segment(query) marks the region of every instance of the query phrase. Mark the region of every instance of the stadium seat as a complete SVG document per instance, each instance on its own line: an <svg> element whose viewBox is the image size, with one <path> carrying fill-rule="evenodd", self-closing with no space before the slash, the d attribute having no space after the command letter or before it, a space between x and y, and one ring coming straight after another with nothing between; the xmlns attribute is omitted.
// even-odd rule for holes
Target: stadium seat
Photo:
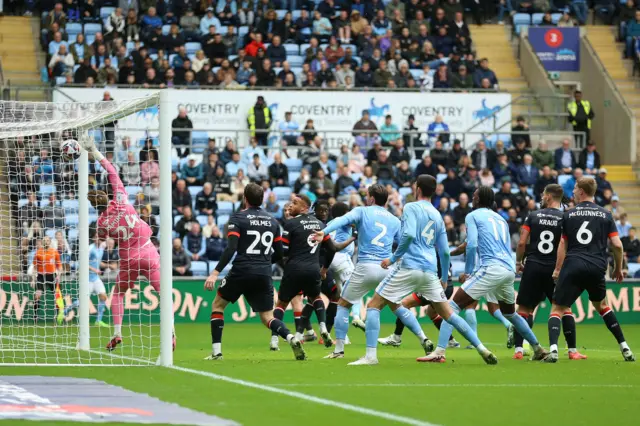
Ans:
<svg viewBox="0 0 640 426"><path fill-rule="evenodd" d="M212 271L214 270L218 263L217 261L209 261L208 263L209 271L213 272Z"/></svg>
<svg viewBox="0 0 640 426"><path fill-rule="evenodd" d="M305 59L303 56L290 55L287 59L291 67L302 67L303 64Z"/></svg>
<svg viewBox="0 0 640 426"><path fill-rule="evenodd" d="M193 276L198 277L204 277L208 275L208 266L207 262L201 261L192 261L191 264L191 269Z"/></svg>
<svg viewBox="0 0 640 426"><path fill-rule="evenodd" d="M217 224L218 226L221 230L222 232L222 228L226 225L229 220L230 216L228 215L219 215L217 218Z"/></svg>
<svg viewBox="0 0 640 426"><path fill-rule="evenodd" d="M68 240L70 244L73 244L78 241L79 235L79 230L75 228L73 229L69 229L68 234Z"/></svg>
<svg viewBox="0 0 640 426"><path fill-rule="evenodd" d="M74 42L77 35L83 32L83 28L82 24L78 23L67 23L66 26L65 30L67 34L69 42L70 43Z"/></svg>
<svg viewBox="0 0 640 426"><path fill-rule="evenodd" d="M292 20L295 22L299 17L300 19L301 14L301 10L296 10L292 11Z"/></svg>
<svg viewBox="0 0 640 426"><path fill-rule="evenodd" d="M290 187L274 187L273 189L273 193L275 193L278 200L288 201L290 198L292 192L292 188Z"/></svg>
<svg viewBox="0 0 640 426"><path fill-rule="evenodd" d="M516 34L520 34L522 28L527 27L531 24L531 17L529 14L523 13L516 13L513 17L513 26L514 24Z"/></svg>
<svg viewBox="0 0 640 426"><path fill-rule="evenodd" d="M202 154L208 145L208 141L209 137L208 133L203 131L191 131L192 147L192 152L198 154Z"/></svg>
<svg viewBox="0 0 640 426"><path fill-rule="evenodd" d="M636 272L640 271L640 263L628 263L628 276L631 278L633 278L636 273Z"/></svg>
<svg viewBox="0 0 640 426"><path fill-rule="evenodd" d="M27 199L19 199L18 202L18 210L27 204L28 204L29 200Z"/></svg>
<svg viewBox="0 0 640 426"><path fill-rule="evenodd" d="M139 192L142 192L143 188L140 186L126 186L125 189L129 197L129 199L135 199L135 198Z"/></svg>
<svg viewBox="0 0 640 426"><path fill-rule="evenodd" d="M401 187L398 189L399 195L402 197L403 201L406 197L408 195L412 193L412 188L410 187Z"/></svg>
<svg viewBox="0 0 640 426"><path fill-rule="evenodd" d="M411 170L415 170L416 168L422 161L423 160L419 159L415 158L417 159L411 159L410 164L410 168Z"/></svg>
<svg viewBox="0 0 640 426"><path fill-rule="evenodd" d="M279 9L277 10L276 11L276 15L278 20L282 20L285 16L287 12L290 12L286 9Z"/></svg>
<svg viewBox="0 0 640 426"><path fill-rule="evenodd" d="M75 228L77 227L79 222L79 218L77 214L69 214L65 215L65 225L71 228Z"/></svg>
<svg viewBox="0 0 640 426"><path fill-rule="evenodd" d="M416 81L420 81L420 78L423 72L421 69L411 69L409 70L412 76Z"/></svg>
<svg viewBox="0 0 640 426"><path fill-rule="evenodd" d="M348 48L352 49L352 54L353 56L357 56L358 54L358 49L356 45L350 44L344 44L346 45L342 45L342 46L346 53L346 49Z"/></svg>
<svg viewBox="0 0 640 426"><path fill-rule="evenodd" d="M534 13L532 16L531 21L532 25L539 25L541 24L544 17L544 13Z"/></svg>
<svg viewBox="0 0 640 426"><path fill-rule="evenodd" d="M228 201L221 201L217 203L217 208L218 206L217 213L219 215L230 215L233 213L234 209L233 203Z"/></svg>
<svg viewBox="0 0 640 426"><path fill-rule="evenodd" d="M53 193L55 194L56 192L56 186L54 185L45 184L41 184L38 191L40 198L47 198L48 200L49 195Z"/></svg>
<svg viewBox="0 0 640 426"><path fill-rule="evenodd" d="M556 25L559 21L561 19L562 15L561 13L553 13L551 16L553 24Z"/></svg>
<svg viewBox="0 0 640 426"><path fill-rule="evenodd" d="M453 202L450 202L450 209L452 210L456 208L459 204L459 203L455 201L451 201Z"/></svg>
<svg viewBox="0 0 640 426"><path fill-rule="evenodd" d="M362 173L360 173L354 172L356 173L351 173L351 178L353 179L354 183L357 183L362 177Z"/></svg>
<svg viewBox="0 0 640 426"><path fill-rule="evenodd" d="M284 163L287 167L289 172L300 172L302 168L303 164L302 160L297 158L289 158L284 161Z"/></svg>
<svg viewBox="0 0 640 426"><path fill-rule="evenodd" d="M46 229L45 231L45 235L51 239L55 239L55 234L57 231L57 229Z"/></svg>
<svg viewBox="0 0 640 426"><path fill-rule="evenodd" d="M208 223L208 216L206 215L198 215L197 217L196 215L196 219L201 226L202 227L206 226Z"/></svg>
<svg viewBox="0 0 640 426"><path fill-rule="evenodd" d="M193 199L195 200L195 198L200 191L202 191L203 186L189 186L188 189Z"/></svg>
<svg viewBox="0 0 640 426"><path fill-rule="evenodd" d="M249 30L248 26L242 26L238 28L238 37L239 41L242 40L245 35L248 34Z"/></svg>
<svg viewBox="0 0 640 426"><path fill-rule="evenodd" d="M570 175L559 175L558 178L558 184L564 187L564 186L566 183L571 177Z"/></svg>
<svg viewBox="0 0 640 426"><path fill-rule="evenodd" d="M93 23L88 23L84 25L84 35L88 37L89 35L93 36L97 33L102 31L102 26L101 24ZM88 44L88 39L87 42Z"/></svg>
<svg viewBox="0 0 640 426"><path fill-rule="evenodd" d="M95 34L86 34L85 32L85 38L86 42L88 45L92 45L94 43L95 39Z"/></svg>
<svg viewBox="0 0 640 426"><path fill-rule="evenodd" d="M70 214L77 213L78 211L79 201L77 200L63 200L61 204L65 211L65 214Z"/></svg>
<svg viewBox="0 0 640 426"><path fill-rule="evenodd" d="M103 7L101 8L100 9L100 18L104 20L106 18L107 18L114 12L115 8L116 7Z"/></svg>
<svg viewBox="0 0 640 426"><path fill-rule="evenodd" d="M166 36L169 35L170 31L171 25L163 25L162 28L162 35Z"/></svg>
<svg viewBox="0 0 640 426"><path fill-rule="evenodd" d="M440 183L447 178L447 174L445 173L438 173L436 177L437 183Z"/></svg>
<svg viewBox="0 0 640 426"><path fill-rule="evenodd" d="M59 76L55 77L55 85L58 86L64 85L66 82L66 77L62 76Z"/></svg>
<svg viewBox="0 0 640 426"><path fill-rule="evenodd" d="M453 260L451 263L452 273L454 277L456 277L464 273L465 271L465 263L466 262Z"/></svg>
<svg viewBox="0 0 640 426"><path fill-rule="evenodd" d="M198 42L189 42L185 44L185 47L187 54L195 54L196 52L202 48L200 43Z"/></svg>
<svg viewBox="0 0 640 426"><path fill-rule="evenodd" d="M288 44L284 44L285 52L286 50L287 55L299 55L300 51L299 48L300 47L296 44L286 43Z"/></svg>
<svg viewBox="0 0 640 426"><path fill-rule="evenodd" d="M300 172L289 171L288 176L290 186L291 185L293 185L300 175Z"/></svg>

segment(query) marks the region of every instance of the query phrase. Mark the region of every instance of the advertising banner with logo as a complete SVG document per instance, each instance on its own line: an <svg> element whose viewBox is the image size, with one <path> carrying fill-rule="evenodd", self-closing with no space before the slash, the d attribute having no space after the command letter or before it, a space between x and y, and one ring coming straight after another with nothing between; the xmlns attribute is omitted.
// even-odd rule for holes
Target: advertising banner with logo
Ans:
<svg viewBox="0 0 640 426"><path fill-rule="evenodd" d="M307 119L313 119L316 130L345 131L326 136L335 140L326 141L333 147L352 141L351 131L365 109L380 128L387 114L392 115L394 123L402 129L409 115L415 115L415 125L423 132L440 114L452 132L464 132L486 118L474 131L488 131L511 122L511 95L507 93L464 93L370 92L292 91L267 91L239 90L235 91L183 90L169 89L171 103L176 115L179 107L184 106L196 129L207 129L211 137L234 138L238 135L232 131L247 129L247 115L250 107L254 105L258 96L264 96L274 118L272 129L276 129L287 111L292 112L293 119L303 128ZM144 137L144 132L151 128L154 135L158 126L158 108L152 108L118 121L118 129L140 129L140 135L132 135L130 131L121 131L132 137ZM101 100L105 89L63 88L54 91L54 102L68 103L72 99L78 102L96 102ZM116 101L143 97L152 93L149 89L110 89L109 93ZM65 108L63 103L59 108Z"/></svg>
<svg viewBox="0 0 640 426"><path fill-rule="evenodd" d="M576 72L580 71L580 60L579 56L580 48L580 35L579 28L531 27L528 30L528 37L532 47L540 60L546 71L561 71Z"/></svg>
<svg viewBox="0 0 640 426"><path fill-rule="evenodd" d="M173 297L173 307L176 323L210 323L211 303L216 293L204 291L204 280L174 280ZM0 291L0 313L4 318L5 324L9 325L9 320L18 325L21 321L32 321L31 302L33 290L28 283L3 282ZM127 292L124 300L125 308L125 321L132 323L159 323L159 297L148 284L143 283L141 292L139 285ZM634 283L619 284L608 282L607 298L621 323L640 323L640 287ZM225 314L225 319L228 323L259 322L259 317L251 309L242 296L237 303L229 306ZM601 323L601 318L588 301L588 297L585 292L573 307L577 323ZM77 295L77 287L75 283L65 283L62 288L66 306L71 304L71 290ZM495 319L489 314L485 303L481 303L478 318L478 322L495 323ZM381 321L385 323L395 323L396 317L386 308L381 313ZM536 315L542 318L547 318L550 312L550 305L546 302L540 305ZM106 282L108 293L107 306L110 308L113 285ZM429 321L426 315L426 308L421 308L417 314L424 323ZM90 309L91 316L96 313L97 300L94 295ZM289 308L286 314L286 320L293 323L293 315ZM67 316L66 321L75 321L75 314L73 311ZM53 310L54 302L44 304ZM372 293L365 297L365 304L372 297ZM53 311L47 314L47 318L53 318ZM108 312L105 316L105 321L109 321ZM520 284L516 280L516 292ZM53 297L50 293L46 293L46 297ZM275 286L280 287L277 280Z"/></svg>

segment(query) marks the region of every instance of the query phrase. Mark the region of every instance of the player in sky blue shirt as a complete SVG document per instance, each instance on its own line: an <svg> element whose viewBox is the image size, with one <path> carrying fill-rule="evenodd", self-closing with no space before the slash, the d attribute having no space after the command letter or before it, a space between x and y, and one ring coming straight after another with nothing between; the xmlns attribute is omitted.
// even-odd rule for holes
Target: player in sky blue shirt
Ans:
<svg viewBox="0 0 640 426"><path fill-rule="evenodd" d="M99 279L98 271L100 271L100 263L103 256L103 250L98 245L94 243L89 246L89 281L93 282Z"/></svg>
<svg viewBox="0 0 640 426"><path fill-rule="evenodd" d="M470 275L475 271L476 254L476 250L482 266L487 266L495 264L501 265L515 273L515 264L511 252L511 239L509 233L509 228L507 223L502 216L487 208L481 208L471 212L466 216L465 223L467 231L467 240L465 273Z"/></svg>

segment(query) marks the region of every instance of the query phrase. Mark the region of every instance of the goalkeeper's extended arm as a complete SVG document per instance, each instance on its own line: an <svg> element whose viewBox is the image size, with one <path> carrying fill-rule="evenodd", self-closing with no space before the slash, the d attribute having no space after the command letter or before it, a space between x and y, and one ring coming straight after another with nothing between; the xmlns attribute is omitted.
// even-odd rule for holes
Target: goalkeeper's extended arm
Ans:
<svg viewBox="0 0 640 426"><path fill-rule="evenodd" d="M124 186L116 169L102 154L97 148L92 138L85 134L82 138L82 145L93 157L97 161L98 161L107 173L107 178L109 182L113 199L119 202L126 202L128 196ZM119 198L117 194L123 194Z"/></svg>

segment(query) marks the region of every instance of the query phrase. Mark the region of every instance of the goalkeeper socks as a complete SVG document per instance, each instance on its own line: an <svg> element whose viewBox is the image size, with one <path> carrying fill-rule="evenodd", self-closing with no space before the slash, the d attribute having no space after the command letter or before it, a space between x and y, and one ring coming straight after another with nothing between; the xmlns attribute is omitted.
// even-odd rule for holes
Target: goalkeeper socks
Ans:
<svg viewBox="0 0 640 426"><path fill-rule="evenodd" d="M295 313L294 311L294 322L296 330L296 334L297 333L303 334L304 328L302 325L301 313L300 311L296 311Z"/></svg>
<svg viewBox="0 0 640 426"><path fill-rule="evenodd" d="M521 348L523 347L524 339L520 333L516 330L514 330L514 341L515 347L516 349ZM531 314L532 315L525 313L518 313L518 315L525 319L530 327L531 329L533 326L533 315Z"/></svg>
<svg viewBox="0 0 640 426"><path fill-rule="evenodd" d="M328 306L326 310L326 321L327 331L330 333L333 327L337 310L337 302L333 301L330 301Z"/></svg>
<svg viewBox="0 0 640 426"><path fill-rule="evenodd" d="M98 322L102 321L103 316L106 308L106 301L103 300L99 300L97 310L97 315L96 319Z"/></svg>
<svg viewBox="0 0 640 426"><path fill-rule="evenodd" d="M561 320L563 333L569 350L571 352L576 352L576 343L577 339L576 332L576 324L575 319L571 311L569 311L564 313Z"/></svg>
<svg viewBox="0 0 640 426"><path fill-rule="evenodd" d="M599 312L608 329L614 336L619 344L625 343L625 339L622 331L614 312L608 306Z"/></svg>
<svg viewBox="0 0 640 426"><path fill-rule="evenodd" d="M75 299L72 304L66 307L63 312L65 317L66 316L67 316L71 310L72 310L79 307L79 299ZM99 302L104 304L104 302L101 301Z"/></svg>
<svg viewBox="0 0 640 426"><path fill-rule="evenodd" d="M267 327L271 329L274 334L280 336L285 340L289 340L287 338L291 333L283 322L279 319L274 317L268 322Z"/></svg>
<svg viewBox="0 0 640 426"><path fill-rule="evenodd" d="M504 327L508 329L511 325L511 323L502 313L500 309L496 309L492 315L499 321L503 324Z"/></svg>
<svg viewBox="0 0 640 426"><path fill-rule="evenodd" d="M404 330L405 326L405 325L400 318L397 318L396 320L396 324L394 334L398 336L401 336Z"/></svg>
<svg viewBox="0 0 640 426"><path fill-rule="evenodd" d="M326 313L325 306L324 302L320 296L313 301L313 306L319 324L326 324Z"/></svg>
<svg viewBox="0 0 640 426"><path fill-rule="evenodd" d="M212 341L212 351L213 355L221 354L221 342L224 325L224 317L223 312L212 312L210 321L210 325Z"/></svg>
<svg viewBox="0 0 640 426"><path fill-rule="evenodd" d="M284 316L284 311L282 308L278 307L276 307L273 312L273 316L281 321L283 320ZM276 332L272 330L272 336L276 336L277 334Z"/></svg>
<svg viewBox="0 0 640 426"><path fill-rule="evenodd" d="M466 309L465 312L465 319L468 324L474 333L477 334L477 323L476 310L474 309ZM455 311L456 313L460 311L459 309ZM450 303L455 303L451 301Z"/></svg>
<svg viewBox="0 0 640 426"><path fill-rule="evenodd" d="M310 321L311 316L314 310L314 308L312 304L307 302L303 308L301 316L301 320L303 328L306 330L312 330L311 324Z"/></svg>
<svg viewBox="0 0 640 426"><path fill-rule="evenodd" d="M423 342L426 338L426 337L415 315L405 307L401 306L393 312L399 319L419 338L420 342ZM379 310L378 315L379 317ZM378 328L379 330L379 323Z"/></svg>
<svg viewBox="0 0 640 426"><path fill-rule="evenodd" d="M539 346L539 342L525 319L521 316L515 313L504 315L513 325L515 329L519 332L521 336L529 342L534 348Z"/></svg>
<svg viewBox="0 0 640 426"><path fill-rule="evenodd" d="M335 328L336 344L334 352L344 352L344 341L346 337L348 331L349 323L349 310L345 307L338 304L335 320Z"/></svg>
<svg viewBox="0 0 640 426"><path fill-rule="evenodd" d="M373 359L377 358L377 340L379 336L380 326L380 310L375 308L368 308L367 313L365 330L366 342L366 354L367 358Z"/></svg>
<svg viewBox="0 0 640 426"><path fill-rule="evenodd" d="M549 342L550 346L550 351L557 351L557 344L559 339L561 326L561 319L559 314L552 313L549 318L548 323Z"/></svg>

